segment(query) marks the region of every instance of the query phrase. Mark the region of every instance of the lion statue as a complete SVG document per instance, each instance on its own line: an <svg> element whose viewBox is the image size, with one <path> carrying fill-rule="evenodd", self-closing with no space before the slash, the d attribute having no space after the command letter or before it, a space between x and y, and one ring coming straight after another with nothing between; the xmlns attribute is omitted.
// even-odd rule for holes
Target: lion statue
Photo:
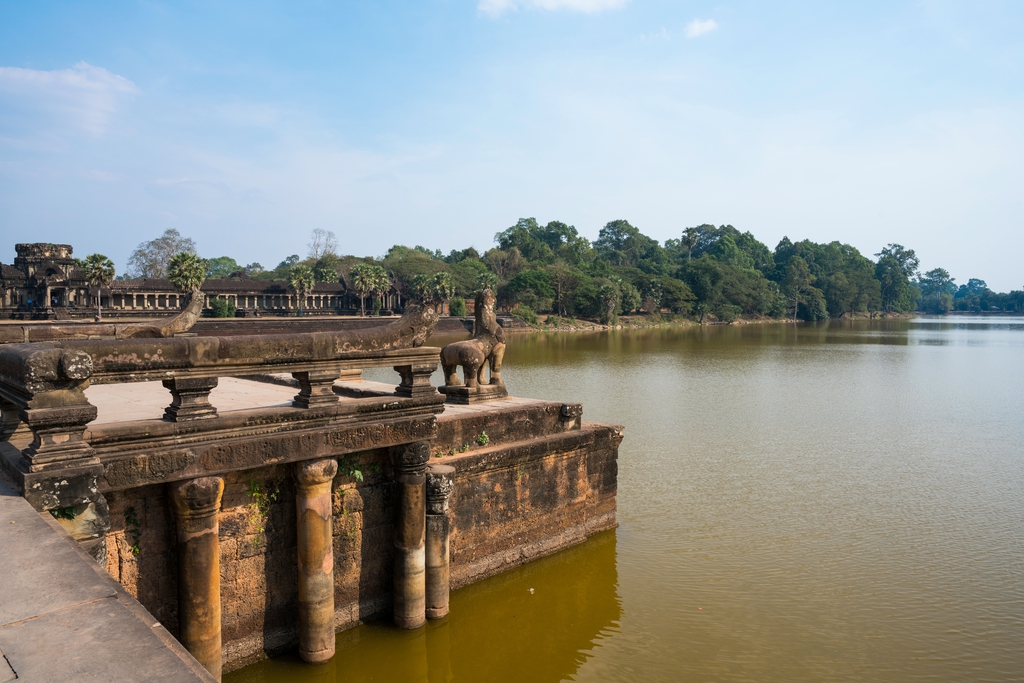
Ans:
<svg viewBox="0 0 1024 683"><path fill-rule="evenodd" d="M457 368L462 366L466 388L475 389L481 385L503 385L500 372L505 346L505 332L497 322L495 311L496 296L492 290L484 289L475 297L475 317L474 338L467 340L453 343L444 347L441 352L441 362L445 378L445 387L462 386L457 373ZM489 367L489 381L485 381L485 369Z"/></svg>

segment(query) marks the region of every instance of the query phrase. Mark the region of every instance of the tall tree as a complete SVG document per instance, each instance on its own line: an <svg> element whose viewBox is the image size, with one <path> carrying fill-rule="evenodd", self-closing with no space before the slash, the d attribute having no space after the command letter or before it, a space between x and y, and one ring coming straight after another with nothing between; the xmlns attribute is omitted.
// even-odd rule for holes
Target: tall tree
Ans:
<svg viewBox="0 0 1024 683"><path fill-rule="evenodd" d="M193 296L197 296L204 280L207 267L206 261L192 252L180 252L173 255L169 260L167 271L167 276L170 281L180 293L187 293Z"/></svg>
<svg viewBox="0 0 1024 683"><path fill-rule="evenodd" d="M311 240L308 245L309 253L308 258L314 261L321 259L324 255L329 254L336 255L338 246L337 238L333 232L318 228L311 231Z"/></svg>
<svg viewBox="0 0 1024 683"><path fill-rule="evenodd" d="M690 227L683 230L681 241L681 245L687 252L687 260L688 262L692 260L692 254L694 247L696 247L698 243L698 229L695 227Z"/></svg>
<svg viewBox="0 0 1024 683"><path fill-rule="evenodd" d="M887 311L895 310L903 312L911 310L916 303L914 299L915 291L911 286L911 278L916 274L919 262L914 251L905 249L902 245L891 243L875 256L879 259L876 267L875 274L880 283L883 309Z"/></svg>
<svg viewBox="0 0 1024 683"><path fill-rule="evenodd" d="M213 258L207 260L207 278L224 278L229 277L234 274L246 270L236 260L228 256L222 256Z"/></svg>
<svg viewBox="0 0 1024 683"><path fill-rule="evenodd" d="M815 278L807 264L800 256L794 256L788 262L784 284L785 291L792 304L794 320L798 318L799 306L804 304L806 312L805 319L812 320L826 318L824 297L820 289L813 286Z"/></svg>
<svg viewBox="0 0 1024 683"><path fill-rule="evenodd" d="M559 260L546 268L552 286L554 290L554 301L560 315L565 315L567 311L566 304L572 300L572 296L582 274L579 270L570 266L563 260Z"/></svg>
<svg viewBox="0 0 1024 683"><path fill-rule="evenodd" d="M351 271L351 285L354 291L360 296L361 304L361 315L365 316L365 298L367 294L377 291L381 288L382 282L389 282L387 272L379 265L363 262L354 266Z"/></svg>
<svg viewBox="0 0 1024 683"><path fill-rule="evenodd" d="M922 308L928 312L937 313L945 313L952 309L955 294L957 290L954 280L946 270L941 268L935 268L919 276L918 283L922 293Z"/></svg>
<svg viewBox="0 0 1024 683"><path fill-rule="evenodd" d="M114 264L109 258L101 254L95 253L87 256L82 265L85 272L86 277L91 284L97 286L97 314L95 319L97 323L102 320L101 309L101 302L102 288L109 285L114 278L115 274L115 269Z"/></svg>
<svg viewBox="0 0 1024 683"><path fill-rule="evenodd" d="M296 295L298 299L299 309L299 315L301 316L304 310L305 301L312 291L316 283L314 272L309 266L303 265L296 265L289 270L288 283L289 287Z"/></svg>
<svg viewBox="0 0 1024 683"><path fill-rule="evenodd" d="M190 238L182 237L178 230L172 228L166 230L161 236L151 241L141 243L132 253L128 260L127 275L132 278L162 278L167 277L171 258L178 253L195 253L195 242Z"/></svg>

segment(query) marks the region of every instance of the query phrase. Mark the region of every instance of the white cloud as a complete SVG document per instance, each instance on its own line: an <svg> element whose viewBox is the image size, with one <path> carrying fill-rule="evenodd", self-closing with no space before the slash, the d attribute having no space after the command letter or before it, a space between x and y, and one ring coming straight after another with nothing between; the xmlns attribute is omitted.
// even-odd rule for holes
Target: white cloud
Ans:
<svg viewBox="0 0 1024 683"><path fill-rule="evenodd" d="M540 9L549 11L564 10L573 11L591 14L622 7L629 0L479 0L478 9L481 13L494 17L499 16L508 11L514 11L520 9Z"/></svg>
<svg viewBox="0 0 1024 683"><path fill-rule="evenodd" d="M712 19L703 20L695 19L686 26L685 35L688 38L694 38L716 30L719 25Z"/></svg>
<svg viewBox="0 0 1024 683"><path fill-rule="evenodd" d="M644 34L641 34L640 38L641 42L653 42L668 41L670 38L668 31L665 27L661 27L660 30Z"/></svg>
<svg viewBox="0 0 1024 683"><path fill-rule="evenodd" d="M13 67L0 67L0 102L9 112L19 110L33 117L43 114L64 119L64 123L97 136L105 131L122 97L137 93L138 89L132 82L105 69L80 62L69 69L47 71Z"/></svg>

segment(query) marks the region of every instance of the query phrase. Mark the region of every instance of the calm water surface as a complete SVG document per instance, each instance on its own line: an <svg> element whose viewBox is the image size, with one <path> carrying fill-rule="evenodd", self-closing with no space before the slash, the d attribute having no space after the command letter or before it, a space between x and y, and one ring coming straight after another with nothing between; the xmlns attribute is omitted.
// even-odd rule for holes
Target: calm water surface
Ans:
<svg viewBox="0 0 1024 683"><path fill-rule="evenodd" d="M759 325L512 337L503 374L512 394L584 403L584 418L626 425L620 456L619 527L581 546L453 593L451 617L411 634L381 622L339 634L336 659L316 668L284 656L225 676L227 683L341 681L477 682L482 681L1022 681L1024 672L1024 318L963 318L798 325Z"/></svg>

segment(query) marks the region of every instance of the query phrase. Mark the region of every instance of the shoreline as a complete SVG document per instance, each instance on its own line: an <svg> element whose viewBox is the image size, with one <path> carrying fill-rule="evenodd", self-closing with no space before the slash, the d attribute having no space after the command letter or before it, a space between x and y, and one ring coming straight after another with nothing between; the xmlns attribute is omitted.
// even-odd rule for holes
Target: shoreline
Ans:
<svg viewBox="0 0 1024 683"><path fill-rule="evenodd" d="M505 332L516 333L566 332L592 332L631 329L646 329L680 327L693 327L808 322L792 318L780 318L762 317L750 318L738 317L731 321L722 321L708 318L702 323L689 318L681 317L672 320L652 321L645 316L620 316L618 323L605 325L591 320L579 318L569 318L569 322L559 316L542 316L540 324L532 325L516 317L516 320L523 324L507 328ZM860 314L853 316L844 315L840 318L831 318L826 322L861 320L889 320L910 319L923 314L915 313ZM560 321L552 325L547 324L547 320L553 317Z"/></svg>

